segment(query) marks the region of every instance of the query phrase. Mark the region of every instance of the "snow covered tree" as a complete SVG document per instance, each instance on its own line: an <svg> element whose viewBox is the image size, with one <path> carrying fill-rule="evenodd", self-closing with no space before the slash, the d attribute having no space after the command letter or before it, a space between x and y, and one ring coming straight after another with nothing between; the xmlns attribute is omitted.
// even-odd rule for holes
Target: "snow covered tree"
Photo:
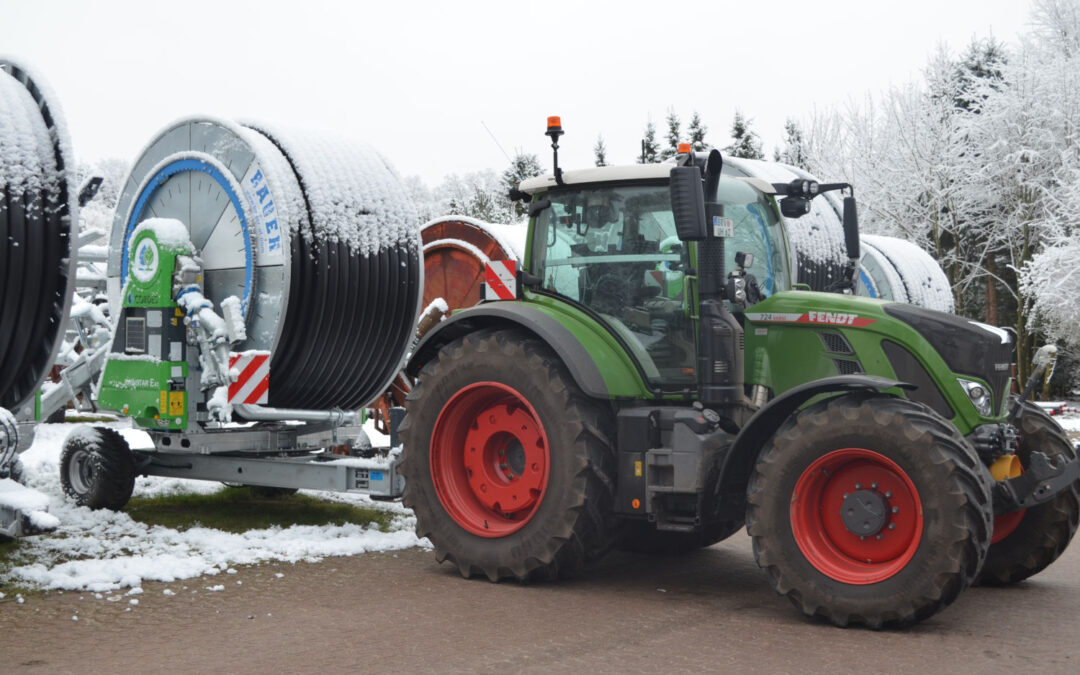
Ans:
<svg viewBox="0 0 1080 675"><path fill-rule="evenodd" d="M506 209L514 214L516 220L524 216L527 212L527 205L521 202L509 202L509 195L510 191L517 188L520 182L527 178L540 175L542 170L537 154L526 153L519 149L515 151L515 154L511 161L511 165L504 171L501 177L503 198L506 202Z"/></svg>
<svg viewBox="0 0 1080 675"><path fill-rule="evenodd" d="M665 137L666 145L660 153L660 160L665 161L675 157L678 153L678 146L681 141L681 122L678 116L672 108L669 108L666 118L667 126L667 132Z"/></svg>
<svg viewBox="0 0 1080 675"><path fill-rule="evenodd" d="M696 152L703 151L708 147L706 143L705 138L708 128L704 125L698 112L694 110L688 128L688 135L692 150Z"/></svg>
<svg viewBox="0 0 1080 675"><path fill-rule="evenodd" d="M1080 271L1073 272L1080 252L1080 237L1075 222L1080 209L1080 71L1080 3L1075 0L1040 0L1034 4L1034 29L1009 51L993 40L974 40L958 58L941 49L930 59L922 82L890 89L880 98L814 117L805 135L810 170L824 178L846 178L858 188L863 229L908 238L932 253L950 278L958 314L1013 327L1019 336L1017 357L1021 378L1027 373L1035 347L1048 338L1079 348Z"/></svg>
<svg viewBox="0 0 1080 675"><path fill-rule="evenodd" d="M650 119L647 123L641 145L641 153L637 160L637 163L660 163L659 148L656 138L656 131L655 126Z"/></svg>
<svg viewBox="0 0 1080 675"><path fill-rule="evenodd" d="M90 176L102 176L103 181L95 198L79 210L81 231L89 231L110 232L115 208L131 165L127 161L115 158L104 158L93 163L79 162L76 173L79 186Z"/></svg>
<svg viewBox="0 0 1080 675"><path fill-rule="evenodd" d="M751 119L746 118L738 109L735 114L731 129L732 144L725 148L726 152L733 157L751 159L764 159L761 141L757 134L750 129Z"/></svg>
<svg viewBox="0 0 1080 675"><path fill-rule="evenodd" d="M602 136L598 135L597 140L593 147L595 166L600 167L608 166L606 155L606 146L603 140Z"/></svg>
<svg viewBox="0 0 1080 675"><path fill-rule="evenodd" d="M432 217L444 215L461 215L496 223L509 223L517 220L517 215L511 206L501 175L492 170L485 170L462 175L452 174L446 176L441 184L432 191L434 200Z"/></svg>
<svg viewBox="0 0 1080 675"><path fill-rule="evenodd" d="M782 151L777 149L774 155L775 161L785 163L808 171L808 160L802 131L793 119L788 118L785 122L784 129L784 147Z"/></svg>

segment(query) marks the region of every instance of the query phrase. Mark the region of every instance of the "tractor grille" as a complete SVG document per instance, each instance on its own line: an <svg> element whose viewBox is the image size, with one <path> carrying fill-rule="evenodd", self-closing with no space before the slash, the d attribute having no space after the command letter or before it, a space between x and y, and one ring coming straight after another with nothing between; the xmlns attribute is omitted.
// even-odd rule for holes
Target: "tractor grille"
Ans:
<svg viewBox="0 0 1080 675"><path fill-rule="evenodd" d="M827 352L838 354L854 354L854 351L850 344L844 336L836 333L830 333L824 332L819 334L825 346Z"/></svg>
<svg viewBox="0 0 1080 675"><path fill-rule="evenodd" d="M864 372L859 361L850 359L842 359L838 358L833 360L840 375L846 375L860 373Z"/></svg>

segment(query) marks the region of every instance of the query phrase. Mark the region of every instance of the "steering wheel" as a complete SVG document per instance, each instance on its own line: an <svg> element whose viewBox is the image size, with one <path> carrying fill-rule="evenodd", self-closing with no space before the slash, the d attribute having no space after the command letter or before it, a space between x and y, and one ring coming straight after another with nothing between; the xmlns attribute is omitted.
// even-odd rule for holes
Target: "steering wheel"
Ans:
<svg viewBox="0 0 1080 675"><path fill-rule="evenodd" d="M614 274L608 273L599 277L593 285L591 307L597 311L609 314L616 314L629 304L628 284L626 280Z"/></svg>

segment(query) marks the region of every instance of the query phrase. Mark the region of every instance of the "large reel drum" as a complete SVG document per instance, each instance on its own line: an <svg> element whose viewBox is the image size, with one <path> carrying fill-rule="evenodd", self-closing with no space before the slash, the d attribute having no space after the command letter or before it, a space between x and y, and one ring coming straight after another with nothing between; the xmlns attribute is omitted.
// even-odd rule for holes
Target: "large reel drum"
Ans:
<svg viewBox="0 0 1080 675"><path fill-rule="evenodd" d="M32 415L31 400L53 362L66 322L74 277L73 237L77 229L77 205L72 184L74 165L62 113L40 79L36 79L22 67L0 57L0 408L8 408L24 419Z"/></svg>
<svg viewBox="0 0 1080 675"><path fill-rule="evenodd" d="M360 407L375 398L393 378L405 354L420 305L423 277L417 217L406 192L383 158L368 147L348 140L200 118L180 120L158 134L136 161L119 200L110 243L108 272L111 298L119 305L133 229L150 217L176 218L186 225L204 268L204 294L218 306L230 295L239 298L249 337L238 349L271 350L270 406L315 409Z"/></svg>

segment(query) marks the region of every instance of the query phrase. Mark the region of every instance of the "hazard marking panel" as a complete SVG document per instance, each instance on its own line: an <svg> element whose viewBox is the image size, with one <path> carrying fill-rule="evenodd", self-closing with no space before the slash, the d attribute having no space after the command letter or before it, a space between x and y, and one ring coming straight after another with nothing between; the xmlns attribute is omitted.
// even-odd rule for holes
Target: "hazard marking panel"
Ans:
<svg viewBox="0 0 1080 675"><path fill-rule="evenodd" d="M845 326L864 327L874 323L876 319L862 317L852 313L844 313L811 311L804 313L746 313L746 318L753 322L806 323Z"/></svg>
<svg viewBox="0 0 1080 675"><path fill-rule="evenodd" d="M235 374L236 380L228 386L228 401L229 405L242 404L264 404L268 402L269 373L269 351L250 350L240 353L230 352L229 361L230 372Z"/></svg>
<svg viewBox="0 0 1080 675"><path fill-rule="evenodd" d="M485 300L512 300L517 298L517 261L509 260L487 262L485 269Z"/></svg>

